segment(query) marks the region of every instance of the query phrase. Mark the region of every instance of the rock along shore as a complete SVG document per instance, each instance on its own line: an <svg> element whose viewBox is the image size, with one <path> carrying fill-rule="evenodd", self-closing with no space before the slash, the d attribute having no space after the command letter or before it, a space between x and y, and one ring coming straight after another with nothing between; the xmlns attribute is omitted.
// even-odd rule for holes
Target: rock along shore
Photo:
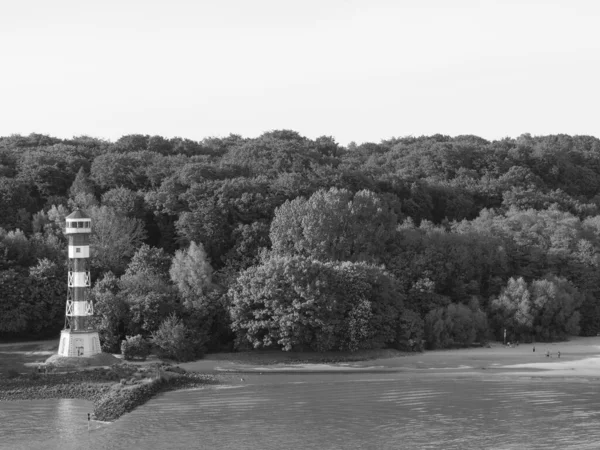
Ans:
<svg viewBox="0 0 600 450"><path fill-rule="evenodd" d="M112 421L143 404L158 393L173 390L198 387L218 383L215 376L191 372L165 364L148 366L137 366L126 364L119 364L112 367L43 374L33 373L16 375L11 378L0 378L0 401L43 399L81 399L93 402L95 420Z"/></svg>

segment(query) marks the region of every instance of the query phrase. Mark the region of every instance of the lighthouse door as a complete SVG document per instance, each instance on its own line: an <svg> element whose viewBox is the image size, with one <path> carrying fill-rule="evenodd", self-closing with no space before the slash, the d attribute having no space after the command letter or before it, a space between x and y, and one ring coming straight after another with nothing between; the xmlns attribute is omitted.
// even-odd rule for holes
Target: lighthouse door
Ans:
<svg viewBox="0 0 600 450"><path fill-rule="evenodd" d="M77 354L77 356L84 356L84 346L83 339L75 339L75 346Z"/></svg>

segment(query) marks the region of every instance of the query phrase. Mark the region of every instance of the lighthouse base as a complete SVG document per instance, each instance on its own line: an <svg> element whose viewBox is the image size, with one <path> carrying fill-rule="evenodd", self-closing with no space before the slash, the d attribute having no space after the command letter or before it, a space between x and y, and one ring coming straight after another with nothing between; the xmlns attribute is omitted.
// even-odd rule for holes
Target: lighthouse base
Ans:
<svg viewBox="0 0 600 450"><path fill-rule="evenodd" d="M62 330L61 333L60 343L58 353L59 356L70 357L89 357L101 353L98 331L84 331Z"/></svg>

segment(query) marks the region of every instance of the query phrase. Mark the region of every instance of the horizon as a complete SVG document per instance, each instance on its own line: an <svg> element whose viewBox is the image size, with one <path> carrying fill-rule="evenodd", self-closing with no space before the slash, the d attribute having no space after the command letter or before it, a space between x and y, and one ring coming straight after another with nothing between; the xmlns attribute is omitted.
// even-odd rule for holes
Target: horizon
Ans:
<svg viewBox="0 0 600 450"><path fill-rule="evenodd" d="M451 7L443 1L336 0L287 5L273 0L212 2L112 0L87 6L73 0L49 3L33 0L7 5L0 21L5 70L0 85L0 136L43 134L65 139L83 135L113 142L123 135L139 134L200 139L238 134L251 139L271 130L290 129L312 139L326 134L341 144L375 142L401 136L474 135L491 141L523 135L599 135L592 108L600 98L596 85L600 63L592 58L600 49L596 24L600 14L600 5L590 1L455 1Z"/></svg>

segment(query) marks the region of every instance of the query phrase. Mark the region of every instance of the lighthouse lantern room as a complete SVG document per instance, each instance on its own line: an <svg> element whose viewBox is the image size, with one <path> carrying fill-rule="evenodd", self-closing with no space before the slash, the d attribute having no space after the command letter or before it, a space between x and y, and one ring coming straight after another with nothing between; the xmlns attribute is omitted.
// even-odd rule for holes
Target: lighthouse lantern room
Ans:
<svg viewBox="0 0 600 450"><path fill-rule="evenodd" d="M90 289L91 283L89 265L89 245L91 230L91 219L80 210L76 210L66 218L66 226L65 233L68 238L68 285L65 320L65 326L61 333L58 355L68 357L89 357L101 352L98 332L92 328L90 320L94 313L93 306L90 296Z"/></svg>

